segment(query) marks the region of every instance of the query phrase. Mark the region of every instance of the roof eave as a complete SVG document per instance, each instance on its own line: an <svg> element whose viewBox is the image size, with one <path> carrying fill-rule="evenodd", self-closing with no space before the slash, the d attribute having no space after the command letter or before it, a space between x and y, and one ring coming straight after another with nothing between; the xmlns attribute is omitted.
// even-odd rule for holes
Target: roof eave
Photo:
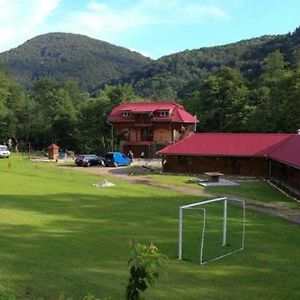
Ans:
<svg viewBox="0 0 300 300"><path fill-rule="evenodd" d="M160 153L160 151L155 154L162 155L179 156L196 156L213 157L247 157L264 158L269 158L265 155L243 155L231 154L233 155L227 154L200 154L194 153L196 154L186 153Z"/></svg>
<svg viewBox="0 0 300 300"><path fill-rule="evenodd" d="M273 160L284 164L300 170L300 166L298 165L296 165L287 161L282 160L271 157L267 157L271 160Z"/></svg>

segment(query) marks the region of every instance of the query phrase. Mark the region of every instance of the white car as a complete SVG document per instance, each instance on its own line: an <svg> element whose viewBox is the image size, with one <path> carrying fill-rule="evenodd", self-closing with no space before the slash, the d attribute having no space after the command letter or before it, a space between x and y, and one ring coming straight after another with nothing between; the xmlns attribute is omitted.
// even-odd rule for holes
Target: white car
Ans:
<svg viewBox="0 0 300 300"><path fill-rule="evenodd" d="M0 158L8 158L10 155L11 154L6 145L0 145Z"/></svg>

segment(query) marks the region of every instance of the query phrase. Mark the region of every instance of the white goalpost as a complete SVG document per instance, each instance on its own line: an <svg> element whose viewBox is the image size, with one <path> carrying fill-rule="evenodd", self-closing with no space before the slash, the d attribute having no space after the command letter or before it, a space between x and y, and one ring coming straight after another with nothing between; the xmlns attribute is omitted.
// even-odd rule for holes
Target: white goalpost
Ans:
<svg viewBox="0 0 300 300"><path fill-rule="evenodd" d="M190 242L184 240L184 235L186 234L185 225L185 216L184 214L185 210L193 210L199 213L193 221L195 230L193 236L196 236L197 248L199 245L199 260L200 264L204 264L210 261L214 261L233 254L244 249L245 239L245 202L241 200L224 197L220 198L212 199L187 205L180 206L179 211L179 228L178 251L178 259L180 260L185 259L185 254L183 248L184 244L188 244ZM213 244L215 248L218 248L217 244L222 247L221 253L213 254L208 258L204 258L205 250L208 221L208 217L213 214L207 215L211 204L221 204L223 207L217 206L213 207L215 211L222 210L218 216L220 222L214 225L212 221L213 217L209 218L210 224L210 230L213 232L215 240L217 230L219 230L221 235L221 241ZM241 214L234 218L228 218L228 203L232 204L236 203L234 210L241 210ZM228 223L230 219L231 232L236 232L235 240L235 244L229 247L228 238ZM201 220L201 224L195 224Z"/></svg>

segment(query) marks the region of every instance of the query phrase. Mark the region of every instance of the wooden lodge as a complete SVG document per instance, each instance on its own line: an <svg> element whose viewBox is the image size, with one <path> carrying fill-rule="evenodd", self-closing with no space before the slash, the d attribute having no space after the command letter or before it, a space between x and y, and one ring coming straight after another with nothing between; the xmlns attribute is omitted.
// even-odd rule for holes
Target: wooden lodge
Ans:
<svg viewBox="0 0 300 300"><path fill-rule="evenodd" d="M184 107L174 102L149 102L145 103L124 103L114 108L108 118L108 123L111 124L114 135L119 137L120 143L120 151L126 154L132 151L135 158L142 156L147 157L154 157L159 150L169 145L189 136L194 133L196 125L198 121L196 117L191 115L185 111Z"/></svg>
<svg viewBox="0 0 300 300"><path fill-rule="evenodd" d="M247 133L243 134L239 133L199 133L180 141L161 150L157 153L162 157L164 172L172 172L192 174L198 174L206 172L220 172L229 175L256 176L266 177L281 187L300 197L300 134L267 134Z"/></svg>

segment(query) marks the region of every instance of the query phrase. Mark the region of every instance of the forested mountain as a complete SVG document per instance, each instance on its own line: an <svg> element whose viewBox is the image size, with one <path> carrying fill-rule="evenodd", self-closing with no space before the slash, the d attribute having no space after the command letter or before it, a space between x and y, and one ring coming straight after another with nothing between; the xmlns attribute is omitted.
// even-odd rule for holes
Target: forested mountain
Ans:
<svg viewBox="0 0 300 300"><path fill-rule="evenodd" d="M122 82L131 83L135 91L142 96L154 99L161 98L170 99L177 99L201 84L201 81L209 75L216 73L220 68L225 66L236 69L248 80L255 80L261 73L263 63L268 55L278 49L283 55L288 69L294 69L300 65L300 26L294 33L274 36L267 36L246 40L231 44L220 46L188 50L163 57L144 66L142 69L132 73Z"/></svg>
<svg viewBox="0 0 300 300"><path fill-rule="evenodd" d="M38 80L47 77L52 77L58 80L74 79L82 90L92 90L101 83L107 82L113 79L117 79L142 66L151 61L149 59L136 52L85 36L77 34L63 33L50 33L44 35L38 36L13 49L0 54L0 66L18 82L27 87L32 87L33 80Z"/></svg>
<svg viewBox="0 0 300 300"><path fill-rule="evenodd" d="M34 149L44 149L54 141L62 148L75 150L79 153L88 152L104 153L112 148L112 144L118 145L118 136L114 133L114 140L111 139L111 129L106 120L112 108L124 102L166 99L181 102L189 112L198 116L199 122L197 130L203 132L296 132L300 127L300 27L294 33L277 36L267 36L222 46L186 51L164 57L156 61L152 61L134 52L82 36L65 34L50 34L38 37L15 49L2 54L1 58L8 72L0 72L0 144L11 138L16 146L23 150ZM31 89L26 89L20 83L28 85Z"/></svg>
<svg viewBox="0 0 300 300"><path fill-rule="evenodd" d="M66 33L50 33L33 38L15 49L0 54L0 66L18 82L27 87L32 87L32 81L48 77L60 80L73 79L83 91L91 91L104 86L104 84L131 83L136 93L147 98L158 99L178 99L187 92L199 86L204 78L215 73L223 66L231 67L239 71L246 79L255 80L261 72L261 66L268 55L278 49L283 55L288 68L294 68L300 64L300 27L294 33L274 36L266 36L242 41L227 45L188 50L163 57L155 61L127 49L81 35Z"/></svg>

